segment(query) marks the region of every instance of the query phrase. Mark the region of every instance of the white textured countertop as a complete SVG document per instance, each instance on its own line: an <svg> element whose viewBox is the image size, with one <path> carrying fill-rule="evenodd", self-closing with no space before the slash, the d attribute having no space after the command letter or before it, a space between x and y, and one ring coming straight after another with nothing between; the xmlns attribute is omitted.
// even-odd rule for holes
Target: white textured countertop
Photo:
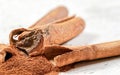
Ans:
<svg viewBox="0 0 120 75"><path fill-rule="evenodd" d="M86 28L83 33L74 39L67 43L65 44L70 45L85 45L97 43L105 42L109 41L120 40L120 0L50 0L52 1L48 0L0 0L0 43L8 43L9 32L13 29L20 27L27 27L33 24L34 23L45 14L50 10L55 7L61 5L67 6L70 12L70 14L76 14L77 16L81 16L86 22ZM78 64L76 68L64 73L59 74L62 75L119 75L120 73L120 57L113 57L115 58L111 58L93 61L87 62L83 62Z"/></svg>

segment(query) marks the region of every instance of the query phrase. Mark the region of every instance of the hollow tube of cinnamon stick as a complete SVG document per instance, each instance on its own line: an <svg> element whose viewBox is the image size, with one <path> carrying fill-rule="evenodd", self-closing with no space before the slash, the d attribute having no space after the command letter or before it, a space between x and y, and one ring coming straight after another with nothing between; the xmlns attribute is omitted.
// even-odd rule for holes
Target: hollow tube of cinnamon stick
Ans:
<svg viewBox="0 0 120 75"><path fill-rule="evenodd" d="M81 49L81 45L80 47L76 47L75 49L78 49L76 50L75 51L73 46L72 50L73 48L73 51L60 55L59 55L54 58L54 63L55 61L56 66L60 67L70 64L81 61L90 60L98 59L103 58L109 57L116 56L120 55L120 40L118 41L109 42L105 43L97 44L86 46L82 48Z"/></svg>

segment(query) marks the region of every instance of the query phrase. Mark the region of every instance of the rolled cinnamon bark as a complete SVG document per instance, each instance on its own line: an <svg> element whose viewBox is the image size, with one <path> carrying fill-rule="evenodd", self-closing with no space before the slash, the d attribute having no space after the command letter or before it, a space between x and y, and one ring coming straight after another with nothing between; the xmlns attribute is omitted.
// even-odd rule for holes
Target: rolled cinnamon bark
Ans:
<svg viewBox="0 0 120 75"><path fill-rule="evenodd" d="M0 44L0 63L4 62L5 61L6 51L5 53L4 48L6 48L8 46L4 44Z"/></svg>
<svg viewBox="0 0 120 75"><path fill-rule="evenodd" d="M8 45L4 44L0 44L0 63L2 63L9 59L10 58L14 55L16 55L19 56L17 55L26 56L22 51L19 51L12 47Z"/></svg>
<svg viewBox="0 0 120 75"><path fill-rule="evenodd" d="M67 8L63 6L60 6L52 10L42 18L33 25L28 28L29 29L27 30L32 30L36 28L39 28L43 25L45 25L49 23L51 23L57 20L64 18L68 16L68 12ZM31 34L31 32L29 33L30 32L26 30L28 29L22 28L17 29L13 30L10 34L10 40L9 38L10 44L11 45L15 47L17 46L14 46L16 41L18 40L18 38L16 39L12 38L14 37L14 35L18 37L17 35L22 34L20 33L26 32L24 33L28 32L28 37L29 35L30 34ZM40 30L39 33L37 30L35 33L36 35L36 39L39 39L37 38L41 39L41 40L35 40L37 41L33 44L37 44L39 42L40 45L36 47L36 49L41 48L42 45L40 43L44 40L42 40L41 32ZM26 46L30 45L29 46L32 44L29 44L33 42L30 40L32 39L28 40L32 42L29 43L28 41L25 41L24 45ZM33 34L34 32L35 31L32 31ZM37 32L38 32L38 34L40 35L37 35Z"/></svg>
<svg viewBox="0 0 120 75"><path fill-rule="evenodd" d="M116 56L120 55L120 41L112 41L114 42L110 42L98 44L86 46L85 45L82 49L80 45L80 47L76 47L74 51L74 48L72 48L73 51L60 55L59 55L54 58L54 63L55 61L56 66L60 67L70 64L77 62L88 60L93 60L103 58L109 57Z"/></svg>
<svg viewBox="0 0 120 75"><path fill-rule="evenodd" d="M41 26L42 27L31 30L27 29L28 30L23 29L17 29L12 31L10 35L10 44L13 45L13 46L18 48L18 49L26 51L28 54L34 52L32 51L37 52L43 53L45 52L41 50L43 46L47 45L60 44L64 43L64 42L68 41L76 36L83 31L83 30L85 26L83 19L82 19L78 17L72 16L73 17L69 17L58 21L54 23L49 24ZM19 34L18 36L18 40L14 40L13 37L14 35L18 34ZM20 30L20 32L18 31Z"/></svg>
<svg viewBox="0 0 120 75"><path fill-rule="evenodd" d="M29 27L28 30L32 30L36 28L39 28L43 25L47 25L45 24L56 22L56 21L67 17L68 16L68 12L67 8L63 6L60 6L52 10L47 14L39 20L34 24ZM20 29L16 29L12 31L11 32L9 37L11 38L9 40L11 45L15 44L13 43L17 41L14 39L13 38L12 34L13 35L18 35L25 31L27 31L27 29L23 28L18 28Z"/></svg>
<svg viewBox="0 0 120 75"><path fill-rule="evenodd" d="M63 6L60 6L52 10L39 20L33 25L28 28L34 29L32 28L38 28L39 26L47 24L55 21L66 17L68 16L68 12L67 8Z"/></svg>

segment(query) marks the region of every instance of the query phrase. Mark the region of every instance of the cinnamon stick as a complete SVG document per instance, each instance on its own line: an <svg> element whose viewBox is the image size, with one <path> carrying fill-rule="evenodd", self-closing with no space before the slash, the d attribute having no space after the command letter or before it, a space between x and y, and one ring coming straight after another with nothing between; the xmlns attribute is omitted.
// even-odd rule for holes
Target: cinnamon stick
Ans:
<svg viewBox="0 0 120 75"><path fill-rule="evenodd" d="M68 12L67 8L63 6L60 6L52 10L42 18L39 20L34 24L29 27L30 31L32 29L41 27L42 25L46 25L47 24L55 21L66 17L68 16ZM16 40L11 39L14 38L11 36L14 35L18 35L25 31L26 31L28 30L24 28L21 28L13 30L10 34L10 40L9 40L11 45L13 45ZM11 37L12 37L13 38L11 38Z"/></svg>
<svg viewBox="0 0 120 75"><path fill-rule="evenodd" d="M39 20L34 24L29 27L30 28L38 28L39 26L47 24L55 21L66 17L68 16L68 12L67 8L63 6L60 6L52 10Z"/></svg>
<svg viewBox="0 0 120 75"><path fill-rule="evenodd" d="M80 47L76 47L74 51L74 48L72 48L73 51L65 53L66 54L59 55L54 58L54 63L55 61L56 66L60 67L70 64L77 62L88 60L93 60L103 58L109 57L116 56L120 55L120 41L112 41L114 42L109 42L105 43L97 44L86 46L84 46L81 50L81 45Z"/></svg>
<svg viewBox="0 0 120 75"><path fill-rule="evenodd" d="M45 25L44 25L39 28L31 30L27 29L28 30L21 28L23 29L17 29L12 31L10 35L10 44L16 47L21 50L23 50L29 53L31 53L33 51L39 51L41 53L43 52L44 54L44 51L41 51L41 48L46 45L59 44L61 44L73 38L79 34L79 33L83 31L84 27L84 22L81 18L77 17L72 16L74 17L70 17L57 21L57 22ZM16 35L19 34L18 40L14 40L13 37L15 35Z"/></svg>

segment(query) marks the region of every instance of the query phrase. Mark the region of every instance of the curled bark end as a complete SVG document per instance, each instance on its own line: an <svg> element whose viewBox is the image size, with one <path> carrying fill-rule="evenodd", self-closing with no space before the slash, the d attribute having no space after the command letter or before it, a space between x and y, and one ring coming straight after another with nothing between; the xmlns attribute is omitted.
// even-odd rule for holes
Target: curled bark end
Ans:
<svg viewBox="0 0 120 75"><path fill-rule="evenodd" d="M3 63L5 60L6 52L2 50L0 50L0 63Z"/></svg>
<svg viewBox="0 0 120 75"><path fill-rule="evenodd" d="M11 49L8 45L2 44L0 44L0 63L2 63L6 61L7 60L12 57L12 52L14 51L11 51ZM14 54L15 53L13 53L13 54Z"/></svg>
<svg viewBox="0 0 120 75"><path fill-rule="evenodd" d="M12 30L9 36L9 39L10 45L15 45L17 41L18 40L14 38L14 36L19 37L17 36L28 29L23 28L19 28L19 29Z"/></svg>
<svg viewBox="0 0 120 75"><path fill-rule="evenodd" d="M10 35L10 44L12 45L16 48L17 48L22 51L26 54L28 54L33 51L36 47L38 47L39 44L39 48L43 46L43 40L42 31L40 30L34 29L36 30L28 30L21 28L19 29L13 30ZM18 40L14 39L14 37L12 36L17 35L17 39Z"/></svg>

